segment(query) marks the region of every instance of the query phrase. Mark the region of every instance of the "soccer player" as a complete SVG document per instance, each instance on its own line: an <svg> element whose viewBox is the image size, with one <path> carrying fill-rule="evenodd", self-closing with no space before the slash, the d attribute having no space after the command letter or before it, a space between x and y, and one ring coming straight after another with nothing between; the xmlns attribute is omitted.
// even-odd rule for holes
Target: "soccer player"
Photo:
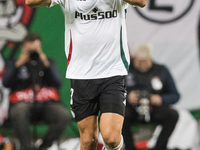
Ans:
<svg viewBox="0 0 200 150"><path fill-rule="evenodd" d="M101 112L100 123L100 129L104 142L103 150L120 150L123 144L123 140L121 133L124 118L125 108L125 99L126 94L124 86L124 77L127 73L129 66L130 59L128 50L126 32L125 21L126 9L128 5L127 3L141 7L145 6L148 0L69 0L25 0L27 5L31 7L44 6L51 7L59 3L64 8L65 16L65 49L67 56L67 65L66 78L71 79L71 108L73 116L77 122L80 134L80 139L81 145L80 150L96 150L98 134L98 113Z"/></svg>

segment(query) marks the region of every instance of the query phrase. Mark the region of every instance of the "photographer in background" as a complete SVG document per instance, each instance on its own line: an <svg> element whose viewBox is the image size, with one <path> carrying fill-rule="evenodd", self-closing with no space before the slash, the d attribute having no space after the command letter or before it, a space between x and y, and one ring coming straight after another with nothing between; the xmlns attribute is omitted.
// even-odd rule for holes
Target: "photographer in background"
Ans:
<svg viewBox="0 0 200 150"><path fill-rule="evenodd" d="M9 117L16 134L19 140L20 140L21 150L31 150L35 149L31 145L31 134L29 130L29 125L33 122L43 121L49 125L49 129L43 139L43 142L40 146L39 150L45 150L52 145L53 141L58 139L66 127L69 122L69 115L68 111L60 101L59 103L59 96L58 89L60 86L62 81L57 67L52 59L48 59L42 51L41 40L40 35L36 33L29 33L24 39L21 54L16 61L10 60L6 60L6 70L3 79L3 85L10 88L11 92L9 96L11 107L10 105Z"/></svg>
<svg viewBox="0 0 200 150"><path fill-rule="evenodd" d="M175 84L169 71L165 66L158 64L154 63L152 59L151 47L147 44L140 44L134 49L133 54L132 62L129 69L129 73L127 77L125 82L127 89L128 94L127 99L126 111L124 123L123 128L123 133L125 145L125 150L136 150L133 144L133 134L130 129L132 125L138 121L143 122L147 122L145 123L152 122L162 125L162 130L159 136L156 144L153 150L166 150L167 142L175 127L178 120L178 112L169 107L171 104L175 104L179 99L179 94L176 88Z"/></svg>

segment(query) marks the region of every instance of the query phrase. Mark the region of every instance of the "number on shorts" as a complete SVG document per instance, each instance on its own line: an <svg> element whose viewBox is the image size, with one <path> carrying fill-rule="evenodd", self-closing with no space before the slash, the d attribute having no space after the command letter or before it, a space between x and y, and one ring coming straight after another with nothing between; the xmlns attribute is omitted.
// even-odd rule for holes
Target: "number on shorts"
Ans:
<svg viewBox="0 0 200 150"><path fill-rule="evenodd" d="M73 105L73 96L74 90L75 89L71 88L71 94L70 105Z"/></svg>
<svg viewBox="0 0 200 150"><path fill-rule="evenodd" d="M71 88L71 97L70 102L71 108L73 104L73 98L74 90L75 89ZM71 113L73 117L74 118L75 118L75 114L72 110L72 108L71 109Z"/></svg>

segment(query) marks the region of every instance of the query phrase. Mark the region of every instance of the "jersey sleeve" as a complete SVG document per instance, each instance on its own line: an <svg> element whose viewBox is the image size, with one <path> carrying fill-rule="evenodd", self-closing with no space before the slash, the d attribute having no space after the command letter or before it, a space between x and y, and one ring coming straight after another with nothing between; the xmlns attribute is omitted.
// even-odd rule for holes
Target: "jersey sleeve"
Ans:
<svg viewBox="0 0 200 150"><path fill-rule="evenodd" d="M120 8L127 9L128 7L129 5L130 4L123 0L116 0L116 2L122 7Z"/></svg>
<svg viewBox="0 0 200 150"><path fill-rule="evenodd" d="M49 7L51 7L58 4L64 7L66 6L64 6L65 0L51 0L51 3Z"/></svg>
<svg viewBox="0 0 200 150"><path fill-rule="evenodd" d="M122 7L123 5L124 9L127 9L129 5L129 4L123 0L122 1Z"/></svg>
<svg viewBox="0 0 200 150"><path fill-rule="evenodd" d="M132 5L124 1L124 0L120 0L122 1L122 5L123 5L125 9L127 9L129 5L132 7L138 7L136 5Z"/></svg>

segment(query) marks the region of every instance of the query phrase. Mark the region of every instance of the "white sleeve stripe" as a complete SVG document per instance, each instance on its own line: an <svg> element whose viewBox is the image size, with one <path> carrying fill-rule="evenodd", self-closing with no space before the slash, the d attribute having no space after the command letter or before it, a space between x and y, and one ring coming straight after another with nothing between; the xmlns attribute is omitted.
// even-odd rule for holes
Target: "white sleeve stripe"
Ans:
<svg viewBox="0 0 200 150"><path fill-rule="evenodd" d="M50 4L49 8L53 6L58 4L64 7L64 0L51 0L51 4Z"/></svg>

